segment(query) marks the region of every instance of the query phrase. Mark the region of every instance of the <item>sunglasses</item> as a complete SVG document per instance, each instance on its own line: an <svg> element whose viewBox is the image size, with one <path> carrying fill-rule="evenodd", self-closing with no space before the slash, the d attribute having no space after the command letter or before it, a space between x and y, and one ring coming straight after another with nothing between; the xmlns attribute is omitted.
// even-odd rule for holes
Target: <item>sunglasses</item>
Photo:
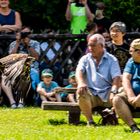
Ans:
<svg viewBox="0 0 140 140"><path fill-rule="evenodd" d="M140 51L140 49L134 49L134 52L136 52Z"/></svg>
<svg viewBox="0 0 140 140"><path fill-rule="evenodd" d="M97 43L93 43L95 44L88 44L87 47L90 47L88 46L92 47L96 47L97 45Z"/></svg>

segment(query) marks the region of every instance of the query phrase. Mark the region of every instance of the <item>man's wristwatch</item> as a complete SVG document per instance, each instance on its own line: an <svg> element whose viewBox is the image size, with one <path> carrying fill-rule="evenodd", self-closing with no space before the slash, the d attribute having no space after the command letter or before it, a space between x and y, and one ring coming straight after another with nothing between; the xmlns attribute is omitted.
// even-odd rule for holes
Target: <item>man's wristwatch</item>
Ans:
<svg viewBox="0 0 140 140"><path fill-rule="evenodd" d="M118 90L116 89L111 89L110 93L117 94L118 92Z"/></svg>

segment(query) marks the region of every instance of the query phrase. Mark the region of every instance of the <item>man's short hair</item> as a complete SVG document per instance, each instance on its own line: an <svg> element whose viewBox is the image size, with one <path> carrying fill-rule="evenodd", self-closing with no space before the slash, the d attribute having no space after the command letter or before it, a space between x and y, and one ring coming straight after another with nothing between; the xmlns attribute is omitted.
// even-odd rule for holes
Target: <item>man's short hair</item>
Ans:
<svg viewBox="0 0 140 140"><path fill-rule="evenodd" d="M95 34L91 36L90 36L89 40L90 40L94 41L92 42L96 44L101 44L104 48L105 44L105 40L104 37L100 34L96 33L98 34Z"/></svg>

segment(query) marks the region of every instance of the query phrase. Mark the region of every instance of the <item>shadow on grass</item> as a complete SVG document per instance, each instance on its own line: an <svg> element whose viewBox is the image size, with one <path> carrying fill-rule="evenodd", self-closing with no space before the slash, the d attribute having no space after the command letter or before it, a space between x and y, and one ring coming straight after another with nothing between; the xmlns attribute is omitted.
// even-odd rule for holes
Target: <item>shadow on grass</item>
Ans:
<svg viewBox="0 0 140 140"><path fill-rule="evenodd" d="M59 119L61 120L55 119L49 119L48 121L50 125L61 125L65 124L79 126L86 126L87 123L84 121L80 121L79 124L75 125L77 124L69 124L68 121L67 123L65 119Z"/></svg>
<svg viewBox="0 0 140 140"><path fill-rule="evenodd" d="M64 119L59 120L55 119L49 119L48 122L49 120L49 124L54 125L60 125L67 124L67 121L66 123Z"/></svg>
<svg viewBox="0 0 140 140"><path fill-rule="evenodd" d="M49 119L48 121L50 125L56 125L54 126L58 125L62 125L65 124L77 126L86 126L87 124L85 121L81 121L77 124L70 124L64 119L58 119L60 120L56 119ZM97 121L96 125L97 127L108 126L112 126L110 125L105 125L99 124ZM116 126L118 126L117 124Z"/></svg>
<svg viewBox="0 0 140 140"><path fill-rule="evenodd" d="M124 128L124 131L128 133L132 133L130 129L126 128Z"/></svg>

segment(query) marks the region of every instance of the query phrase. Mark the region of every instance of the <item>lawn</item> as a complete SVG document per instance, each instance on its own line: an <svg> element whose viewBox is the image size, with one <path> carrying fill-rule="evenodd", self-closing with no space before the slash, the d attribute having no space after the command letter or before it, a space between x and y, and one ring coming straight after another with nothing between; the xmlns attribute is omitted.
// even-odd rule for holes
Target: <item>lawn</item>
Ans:
<svg viewBox="0 0 140 140"><path fill-rule="evenodd" d="M140 134L132 134L127 126L120 120L119 119L120 124L117 126L102 126L100 125L96 127L88 127L87 128L85 119L83 115L81 115L81 124L77 126L71 125L68 124L67 116L67 112L63 111L45 111L39 108L33 107L28 107L24 109L17 109L13 110L9 108L0 108L0 140L139 140L140 138ZM95 116L95 121L98 122L100 118L99 116ZM140 124L140 119L136 119L136 122Z"/></svg>

